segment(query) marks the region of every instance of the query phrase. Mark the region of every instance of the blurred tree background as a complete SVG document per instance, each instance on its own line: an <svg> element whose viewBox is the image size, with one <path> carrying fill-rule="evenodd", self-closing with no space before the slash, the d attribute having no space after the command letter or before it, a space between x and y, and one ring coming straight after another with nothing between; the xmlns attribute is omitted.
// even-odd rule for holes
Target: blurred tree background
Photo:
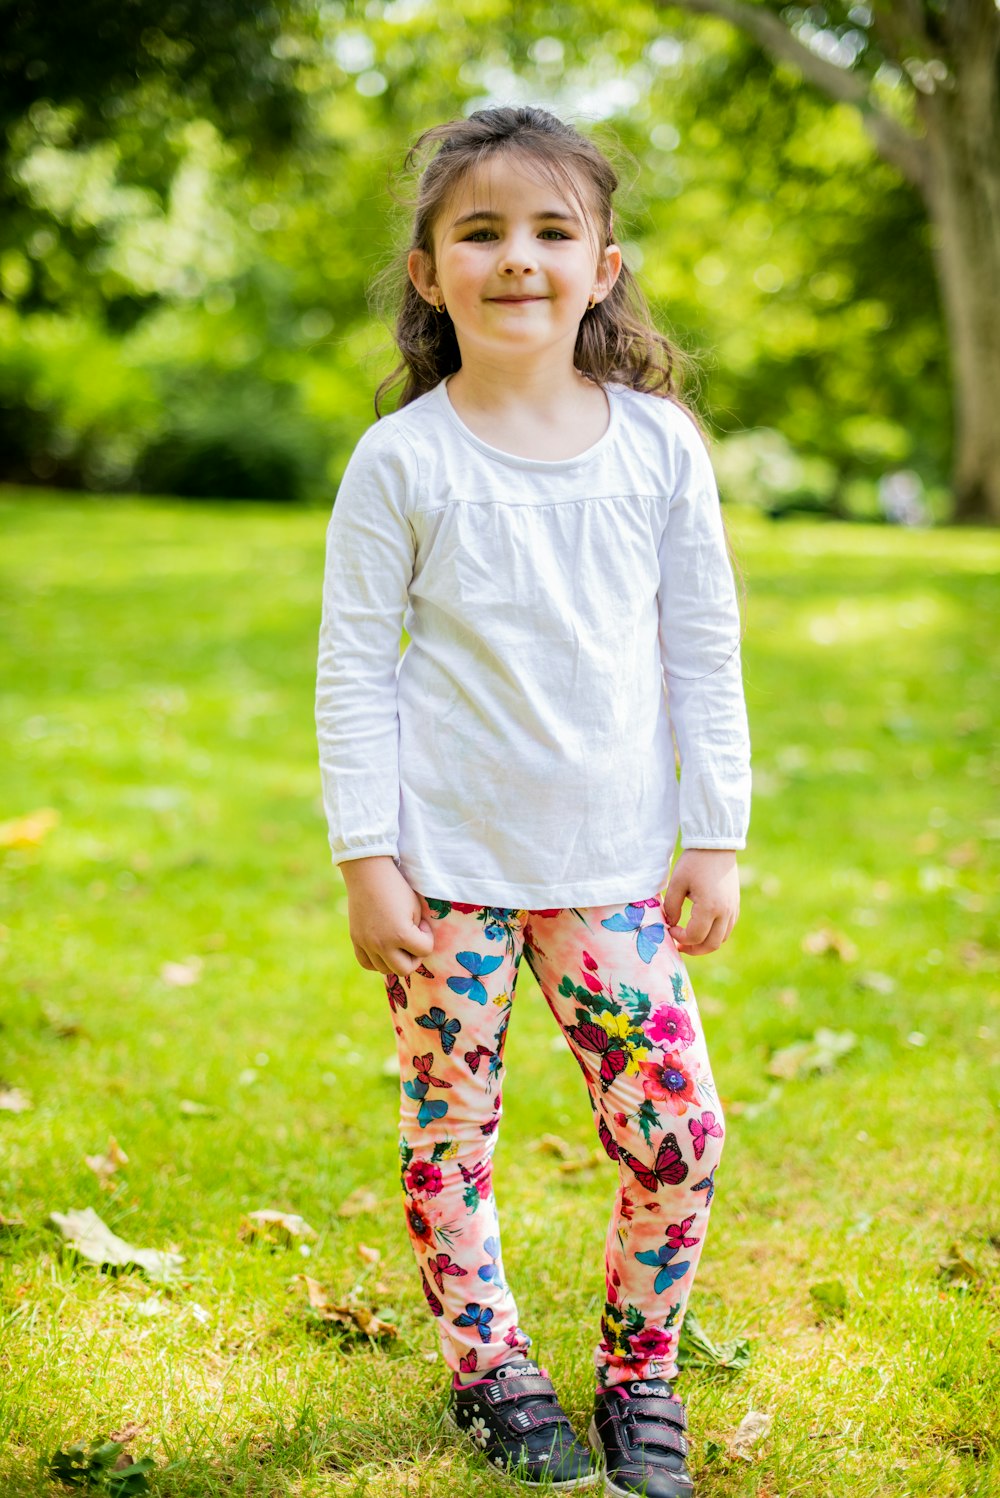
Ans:
<svg viewBox="0 0 1000 1498"><path fill-rule="evenodd" d="M694 356L701 374L690 392L719 438L714 454L724 495L780 513L794 507L861 518L950 519L953 413L950 365L926 208L917 187L875 150L859 109L830 97L727 20L668 5L468 0L458 8L420 1L184 0L26 4L0 0L0 447L0 480L71 487L329 503L354 441L371 419L374 384L395 364L388 327L367 294L373 278L405 244L407 220L395 182L409 143L427 125L490 103L543 103L593 134L623 168L618 235L664 330ZM773 10L810 44L854 37L845 68L866 49L872 10L860 5ZM884 61L868 69L888 111L912 111L904 75Z"/></svg>

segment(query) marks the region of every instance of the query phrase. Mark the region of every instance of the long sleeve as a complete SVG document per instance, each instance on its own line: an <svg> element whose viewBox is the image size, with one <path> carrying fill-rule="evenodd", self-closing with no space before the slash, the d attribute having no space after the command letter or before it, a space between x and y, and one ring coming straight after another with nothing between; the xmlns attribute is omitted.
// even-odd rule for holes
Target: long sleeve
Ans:
<svg viewBox="0 0 1000 1498"><path fill-rule="evenodd" d="M745 848L750 814L750 745L741 669L739 609L733 574L727 552L716 481L708 453L693 421L677 410L681 432L675 483L660 548L660 649L669 710L680 758L680 831L682 848Z"/></svg>
<svg viewBox="0 0 1000 1498"><path fill-rule="evenodd" d="M315 707L323 797L334 864L364 856L397 855L400 799L396 676L403 622L414 561L413 533L405 510L408 481L412 482L412 455L405 441L392 441L375 426L362 437L346 468L328 525Z"/></svg>

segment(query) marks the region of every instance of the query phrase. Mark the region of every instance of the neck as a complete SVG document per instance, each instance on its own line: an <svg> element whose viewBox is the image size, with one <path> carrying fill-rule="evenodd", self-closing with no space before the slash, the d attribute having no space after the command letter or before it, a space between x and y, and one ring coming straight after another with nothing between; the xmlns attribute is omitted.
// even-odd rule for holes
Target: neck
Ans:
<svg viewBox="0 0 1000 1498"><path fill-rule="evenodd" d="M495 413L507 410L530 410L542 417L564 408L567 402L578 398L582 387L592 389L592 383L559 353L561 357L548 360L527 370L504 361L495 362L481 359L466 363L448 380L449 396L457 396L464 409Z"/></svg>

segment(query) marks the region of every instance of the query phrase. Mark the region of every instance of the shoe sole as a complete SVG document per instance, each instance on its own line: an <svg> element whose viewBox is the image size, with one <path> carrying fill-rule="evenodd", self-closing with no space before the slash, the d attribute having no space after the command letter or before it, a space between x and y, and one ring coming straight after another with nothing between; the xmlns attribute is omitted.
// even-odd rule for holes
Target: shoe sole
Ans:
<svg viewBox="0 0 1000 1498"><path fill-rule="evenodd" d="M601 1471L599 1475L603 1477L606 1495L612 1495L616 1498L640 1498L635 1489L625 1489L617 1486L606 1470L606 1458L603 1445L596 1426L596 1418L592 1417L588 1428L587 1435L588 1442L601 1461ZM694 1492L694 1486L685 1487L685 1498L693 1498Z"/></svg>
<svg viewBox="0 0 1000 1498"><path fill-rule="evenodd" d="M445 1411L445 1424L462 1438L464 1442L482 1455L497 1475L517 1485L557 1491L594 1487L601 1479L602 1473L598 1471L585 1474L579 1477L561 1481L557 1481L547 1476L537 1481L522 1477L508 1467L497 1465L495 1460L486 1456L483 1450L458 1424L450 1410ZM633 1493L625 1498L636 1498Z"/></svg>

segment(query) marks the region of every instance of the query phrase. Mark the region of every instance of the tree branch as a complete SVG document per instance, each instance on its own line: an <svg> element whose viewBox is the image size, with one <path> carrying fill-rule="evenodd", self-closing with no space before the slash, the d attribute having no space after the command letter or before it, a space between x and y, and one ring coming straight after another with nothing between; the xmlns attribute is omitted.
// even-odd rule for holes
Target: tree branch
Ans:
<svg viewBox="0 0 1000 1498"><path fill-rule="evenodd" d="M747 34L774 58L789 62L799 70L805 79L839 102L851 104L861 112L863 123L879 153L916 187L924 189L927 169L924 141L885 112L873 99L867 80L860 73L840 68L819 56L798 40L778 17L762 6L739 0L653 0L660 10L674 6L695 13L714 15L726 20Z"/></svg>

